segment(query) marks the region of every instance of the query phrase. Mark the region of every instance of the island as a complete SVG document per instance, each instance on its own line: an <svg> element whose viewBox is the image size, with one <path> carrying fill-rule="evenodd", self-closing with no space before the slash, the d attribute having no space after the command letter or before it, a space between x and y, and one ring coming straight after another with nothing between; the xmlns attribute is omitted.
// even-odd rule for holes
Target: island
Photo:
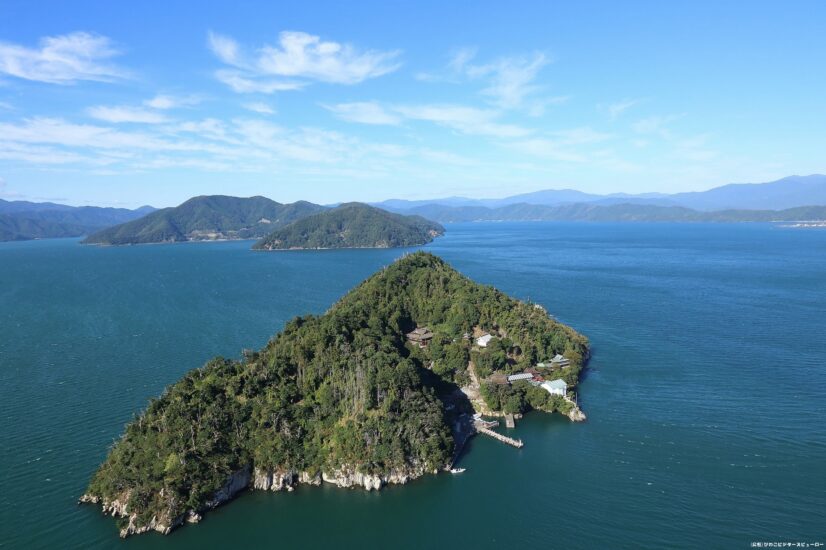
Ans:
<svg viewBox="0 0 826 550"><path fill-rule="evenodd" d="M154 530L165 534L186 523L199 521L205 512L229 500L244 490L291 490L298 484L362 487L371 490L451 469L466 439L475 433L497 434L480 415L515 416L533 409L564 414L573 420L584 420L573 395L589 353L587 338L552 318L540 305L516 300L492 287L477 284L431 253L418 252L406 255L365 280L322 314L294 318L259 351L245 351L239 359L215 358L169 387L129 424L91 480L80 502L97 504L107 513L118 518L121 537Z"/></svg>
<svg viewBox="0 0 826 550"><path fill-rule="evenodd" d="M277 228L282 227L304 217L326 210L323 206L303 201L287 204L282 204L261 196L247 198L213 195L193 197L176 207L160 209L140 218L93 233L83 240L83 244L120 245L218 240L255 239L263 237Z"/></svg>
<svg viewBox="0 0 826 550"><path fill-rule="evenodd" d="M253 248L259 250L318 249L341 248L390 248L422 245L431 242L434 238L444 234L444 226L416 215L403 215L393 213L361 203L346 203L332 209L306 217L275 231L255 244Z"/></svg>

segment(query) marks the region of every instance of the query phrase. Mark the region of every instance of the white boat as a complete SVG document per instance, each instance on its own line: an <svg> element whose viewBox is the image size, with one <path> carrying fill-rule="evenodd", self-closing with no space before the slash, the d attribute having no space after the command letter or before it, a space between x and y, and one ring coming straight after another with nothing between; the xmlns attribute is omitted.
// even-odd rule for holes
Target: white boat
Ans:
<svg viewBox="0 0 826 550"><path fill-rule="evenodd" d="M454 468L450 470L451 475L452 474L456 474L460 473L465 472L466 469L464 468Z"/></svg>

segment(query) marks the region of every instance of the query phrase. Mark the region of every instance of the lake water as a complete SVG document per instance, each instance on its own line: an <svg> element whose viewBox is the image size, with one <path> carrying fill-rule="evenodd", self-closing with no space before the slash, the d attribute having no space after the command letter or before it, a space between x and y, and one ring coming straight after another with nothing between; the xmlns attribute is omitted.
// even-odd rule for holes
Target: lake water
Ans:
<svg viewBox="0 0 826 550"><path fill-rule="evenodd" d="M214 355L238 356L243 348L258 348L293 315L323 311L355 284L402 254L402 249L263 253L250 251L248 242L93 248L64 240L0 243L0 546L11 548L185 548L266 546L324 548L748 548L752 541L826 542L826 230L783 229L767 225L480 223L449 225L447 235L426 247L478 282L492 284L515 297L533 300L592 339L593 356L579 390L588 422L574 425L562 417L531 413L509 432L526 442L521 451L478 436L462 460L465 474L432 476L378 493L330 488L300 488L293 493L249 493L168 537L152 534L120 541L114 521L91 506L76 506L76 499L124 425L167 385Z"/></svg>

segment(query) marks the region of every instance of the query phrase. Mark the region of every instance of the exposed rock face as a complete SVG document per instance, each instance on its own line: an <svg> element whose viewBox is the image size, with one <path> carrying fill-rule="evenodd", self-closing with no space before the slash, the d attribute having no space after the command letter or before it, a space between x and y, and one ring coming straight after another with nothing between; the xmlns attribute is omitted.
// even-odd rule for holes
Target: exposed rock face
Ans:
<svg viewBox="0 0 826 550"><path fill-rule="evenodd" d="M92 495L83 495L78 501L83 503L101 504L103 513L116 517L128 518L128 525L120 530L120 537L124 538L131 535L140 534L154 530L162 534L167 534L185 522L196 523L202 519L200 511L189 510L185 513L173 518L154 515L148 523L138 525L137 514L128 511L129 492L112 501L106 501ZM211 509L233 498L236 494L250 485L251 469L247 467L231 475L224 486L219 489L208 502L206 508Z"/></svg>
<svg viewBox="0 0 826 550"><path fill-rule="evenodd" d="M323 481L344 488L357 487L362 487L367 490L377 490L388 484L403 484L426 473L424 469L419 467L413 467L403 470L395 470L383 475L373 474L366 474L359 472L353 467L346 467L334 471L311 474L307 472L297 472L292 470L271 472L260 469L255 469L251 485L254 489L275 491L286 490L290 491L300 483L319 486Z"/></svg>
<svg viewBox="0 0 826 550"><path fill-rule="evenodd" d="M395 470L383 475L374 474L374 475L360 473L353 468L343 468L329 473L325 472L321 474L324 482L333 484L339 487L362 487L367 490L378 490L387 484L404 484L426 473L424 469L420 467L412 467L404 470Z"/></svg>
<svg viewBox="0 0 826 550"><path fill-rule="evenodd" d="M163 534L168 534L176 527L182 524L184 520L184 516L182 515L171 520L167 518L159 518L157 515L152 517L150 521L143 525L137 525L137 514L130 514L128 510L128 505L129 493L125 493L119 498L112 501L103 501L98 497L86 494L79 499L79 502L86 503L101 504L103 513L116 517L128 518L128 525L120 530L120 537L123 538L135 534L140 534L154 530Z"/></svg>
<svg viewBox="0 0 826 550"><path fill-rule="evenodd" d="M567 414L567 415L571 421L578 422L585 421L587 418L583 411L577 406L574 406Z"/></svg>
<svg viewBox="0 0 826 550"><path fill-rule="evenodd" d="M226 484L215 493L210 501L207 502L207 508L214 508L231 499L239 492L246 488L250 485L251 475L251 469L249 466L237 472L236 472L227 480Z"/></svg>
<svg viewBox="0 0 826 550"><path fill-rule="evenodd" d="M253 489L279 491L284 489L289 490L293 489L299 476L298 472L292 470L271 472L255 468L252 485Z"/></svg>

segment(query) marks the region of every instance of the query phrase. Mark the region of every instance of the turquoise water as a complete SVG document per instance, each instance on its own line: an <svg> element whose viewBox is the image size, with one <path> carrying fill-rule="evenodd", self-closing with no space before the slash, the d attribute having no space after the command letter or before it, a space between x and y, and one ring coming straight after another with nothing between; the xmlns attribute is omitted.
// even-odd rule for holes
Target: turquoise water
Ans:
<svg viewBox="0 0 826 550"><path fill-rule="evenodd" d="M378 493L303 487L291 494L250 493L165 538L155 534L119 541L115 524L94 508L75 504L88 479L125 423L163 388L216 354L238 356L242 348L258 348L294 314L321 312L355 284L405 251L383 250L253 253L248 242L94 248L66 240L0 243L0 547L197 548L224 546L454 548L747 548L752 541L826 541L826 231L785 229L764 225L481 223L449 225L447 236L426 247L478 281L545 305L550 312L590 337L594 354L579 394L590 421L581 425L538 413L529 415L510 432L526 442L521 451L478 437L462 460L465 474L433 476Z"/></svg>

